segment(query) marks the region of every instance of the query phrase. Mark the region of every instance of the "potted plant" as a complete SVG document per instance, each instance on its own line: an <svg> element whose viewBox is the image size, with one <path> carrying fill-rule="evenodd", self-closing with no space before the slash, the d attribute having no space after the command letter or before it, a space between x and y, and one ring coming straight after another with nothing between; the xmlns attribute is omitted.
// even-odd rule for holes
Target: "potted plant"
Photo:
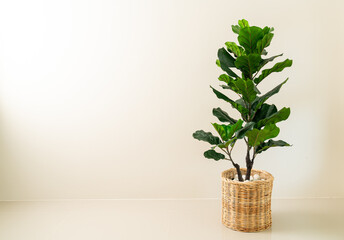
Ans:
<svg viewBox="0 0 344 240"><path fill-rule="evenodd" d="M199 140L208 142L213 146L203 154L207 158L217 160L229 160L234 167L222 173L222 223L229 228L240 231L251 232L265 230L271 226L271 194L273 182L273 177L269 172L253 169L253 165L257 156L272 147L278 147L291 146L286 141L272 139L278 136L280 130L275 124L286 119L290 116L290 108L283 107L279 111L275 105L267 103L268 99L280 91L281 87L286 83L287 79L267 92L262 94L257 86L270 75L275 72L281 72L284 68L292 66L292 60L288 59L278 62L271 67L263 69L265 65L282 56L282 54L266 58L267 53L266 49L271 43L274 28L266 27L262 28L250 25L245 19L238 21L238 25L232 25L233 32L238 35L238 45L234 42L225 42L226 48L218 49L218 59L216 63L225 73L218 78L223 84L219 86L226 91L231 91L238 99L234 100L225 94L212 87L210 87L218 98L227 102L233 108L239 112L240 118L236 119L220 108L214 108L212 112L222 124L212 123L219 137L199 129L192 136ZM245 155L246 168L242 168L232 157L232 152L238 140L245 141L247 148Z"/></svg>

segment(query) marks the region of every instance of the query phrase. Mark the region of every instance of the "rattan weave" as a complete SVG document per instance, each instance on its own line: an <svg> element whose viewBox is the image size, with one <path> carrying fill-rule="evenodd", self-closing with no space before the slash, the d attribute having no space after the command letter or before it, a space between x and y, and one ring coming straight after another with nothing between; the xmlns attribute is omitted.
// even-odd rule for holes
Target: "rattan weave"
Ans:
<svg viewBox="0 0 344 240"><path fill-rule="evenodd" d="M271 174L265 171L252 169L251 176L255 174L259 174L261 178L266 180L262 180L249 182L240 182L232 180L236 173L236 169L233 168L222 172L222 223L227 227L237 231L250 232L262 231L271 227L271 196L274 178ZM242 174L246 174L246 169L242 168Z"/></svg>

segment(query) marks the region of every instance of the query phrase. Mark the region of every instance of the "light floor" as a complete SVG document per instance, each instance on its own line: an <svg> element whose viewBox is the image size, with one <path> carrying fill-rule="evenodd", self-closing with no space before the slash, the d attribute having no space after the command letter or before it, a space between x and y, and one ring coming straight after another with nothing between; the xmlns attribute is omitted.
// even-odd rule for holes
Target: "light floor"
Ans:
<svg viewBox="0 0 344 240"><path fill-rule="evenodd" d="M234 240L249 239L256 240L267 239L280 240L284 239L289 240L306 239L319 240L344 240L344 199L314 199L292 200L273 200L272 204L273 218L273 227L265 232L253 233L246 233L236 232L222 226L220 219L221 201L213 199L214 200L74 200L30 202L0 202L0 240L105 240L109 239L114 240L149 240Z"/></svg>

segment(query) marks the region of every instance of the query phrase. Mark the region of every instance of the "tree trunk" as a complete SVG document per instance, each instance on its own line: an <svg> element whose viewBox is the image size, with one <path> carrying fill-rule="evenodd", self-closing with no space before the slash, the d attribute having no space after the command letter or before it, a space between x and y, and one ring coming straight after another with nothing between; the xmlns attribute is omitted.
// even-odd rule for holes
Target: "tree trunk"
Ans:
<svg viewBox="0 0 344 240"><path fill-rule="evenodd" d="M250 159L250 153L249 153L251 148L249 146L247 149L246 162L246 166L247 170L246 173L245 180L250 180L251 171L253 164Z"/></svg>
<svg viewBox="0 0 344 240"><path fill-rule="evenodd" d="M238 164L234 164L235 169L236 168L238 176L238 180L242 182L244 181L242 177L242 172L241 174L240 166Z"/></svg>
<svg viewBox="0 0 344 240"><path fill-rule="evenodd" d="M250 180L250 177L253 164L249 164L249 166L247 166L247 170L245 178L245 180Z"/></svg>

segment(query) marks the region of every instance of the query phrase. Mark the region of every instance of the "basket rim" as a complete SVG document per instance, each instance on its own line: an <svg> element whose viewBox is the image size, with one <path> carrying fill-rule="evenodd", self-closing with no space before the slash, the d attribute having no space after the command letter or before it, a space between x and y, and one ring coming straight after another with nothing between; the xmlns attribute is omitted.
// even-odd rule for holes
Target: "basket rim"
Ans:
<svg viewBox="0 0 344 240"><path fill-rule="evenodd" d="M232 180L225 176L228 172L236 171L236 169L235 168L231 168L222 172L221 175L222 180L226 182L230 182L231 184L242 185L248 186L249 185L256 185L265 184L271 182L273 182L274 178L272 174L264 170L254 169L250 170L253 172L266 174L269 177L264 180L258 181L253 181L241 182ZM246 168L240 168L240 170L244 171L248 171L247 170Z"/></svg>

